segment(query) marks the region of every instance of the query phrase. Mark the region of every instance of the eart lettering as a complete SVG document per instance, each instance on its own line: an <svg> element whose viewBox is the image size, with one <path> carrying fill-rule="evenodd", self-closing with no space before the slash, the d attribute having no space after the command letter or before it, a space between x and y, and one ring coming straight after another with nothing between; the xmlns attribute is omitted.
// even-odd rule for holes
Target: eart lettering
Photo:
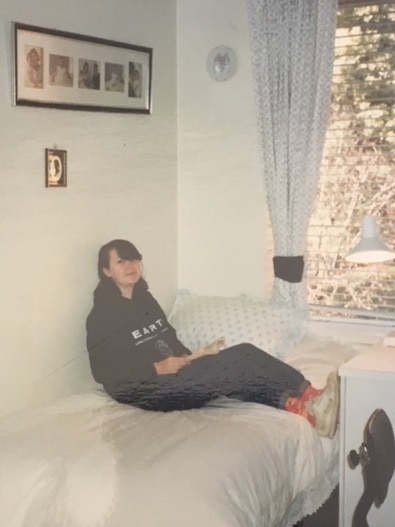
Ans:
<svg viewBox="0 0 395 527"><path fill-rule="evenodd" d="M136 340L145 336L150 335L158 331L163 328L163 319L159 319L154 322L154 323L149 325L148 327L144 327L141 329L132 331L131 333L133 336L135 340Z"/></svg>

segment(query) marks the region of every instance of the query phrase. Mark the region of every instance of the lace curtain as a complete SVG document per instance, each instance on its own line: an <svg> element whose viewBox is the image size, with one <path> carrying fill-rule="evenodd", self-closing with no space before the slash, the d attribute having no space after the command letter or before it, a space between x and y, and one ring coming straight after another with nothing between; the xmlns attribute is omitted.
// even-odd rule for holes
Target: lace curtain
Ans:
<svg viewBox="0 0 395 527"><path fill-rule="evenodd" d="M256 99L259 133L263 154L264 174L276 256L293 258L277 258L272 300L297 307L307 307L305 285L301 279L303 271L303 257L306 245L308 225L314 202L330 104L336 23L337 0L247 0L251 50ZM300 278L292 279L292 270L299 266Z"/></svg>

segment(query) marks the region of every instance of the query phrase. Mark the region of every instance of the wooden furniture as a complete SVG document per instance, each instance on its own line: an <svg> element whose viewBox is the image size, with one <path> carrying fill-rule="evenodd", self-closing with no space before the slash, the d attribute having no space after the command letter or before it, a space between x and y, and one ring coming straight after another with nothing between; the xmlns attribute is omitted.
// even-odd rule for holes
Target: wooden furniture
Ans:
<svg viewBox="0 0 395 527"><path fill-rule="evenodd" d="M341 381L340 440L340 477L339 500L339 527L387 527L395 523L395 476L390 479L386 498L379 507L371 503L365 510L365 519L361 524L361 513L357 522L361 525L356 526L355 510L359 502L359 513L361 509L361 498L366 490L367 469L363 467L372 459L372 453L367 451L366 430L369 419L377 409L383 409L389 418L388 425L392 433L395 426L395 352L394 348L380 346L371 348L342 365L339 370ZM387 447L378 449L384 465L380 473L390 472L391 454ZM386 445L391 445L391 438L386 438Z"/></svg>

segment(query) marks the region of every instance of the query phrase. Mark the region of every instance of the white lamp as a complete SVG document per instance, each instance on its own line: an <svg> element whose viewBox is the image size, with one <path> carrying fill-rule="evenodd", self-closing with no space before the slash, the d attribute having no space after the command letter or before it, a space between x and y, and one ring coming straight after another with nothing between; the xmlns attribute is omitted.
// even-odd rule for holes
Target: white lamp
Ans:
<svg viewBox="0 0 395 527"><path fill-rule="evenodd" d="M395 252L389 249L385 243L380 239L378 226L375 216L364 216L362 223L362 235L361 239L355 247L349 252L345 258L347 261L355 263L375 263L389 261L395 259Z"/></svg>

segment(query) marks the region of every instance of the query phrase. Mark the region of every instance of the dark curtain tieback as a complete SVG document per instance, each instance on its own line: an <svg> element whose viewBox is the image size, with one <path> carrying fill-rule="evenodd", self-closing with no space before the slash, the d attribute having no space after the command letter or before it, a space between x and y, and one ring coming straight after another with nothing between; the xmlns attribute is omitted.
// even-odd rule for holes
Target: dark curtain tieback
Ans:
<svg viewBox="0 0 395 527"><path fill-rule="evenodd" d="M274 256L273 261L274 271L275 277L293 283L298 283L302 281L303 274L304 270L304 256Z"/></svg>

